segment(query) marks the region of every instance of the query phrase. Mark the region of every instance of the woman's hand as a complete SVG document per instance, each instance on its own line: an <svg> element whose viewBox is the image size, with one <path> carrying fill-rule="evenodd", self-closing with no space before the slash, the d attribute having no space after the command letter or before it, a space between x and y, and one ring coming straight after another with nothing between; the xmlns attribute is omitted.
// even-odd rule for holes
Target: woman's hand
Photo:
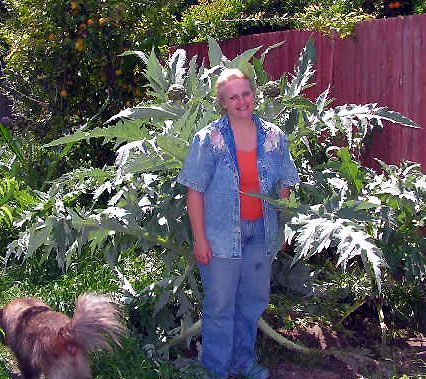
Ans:
<svg viewBox="0 0 426 379"><path fill-rule="evenodd" d="M207 265L210 261L212 257L212 253L211 249L210 244L207 239L201 239L194 242L194 256L197 262L201 264Z"/></svg>

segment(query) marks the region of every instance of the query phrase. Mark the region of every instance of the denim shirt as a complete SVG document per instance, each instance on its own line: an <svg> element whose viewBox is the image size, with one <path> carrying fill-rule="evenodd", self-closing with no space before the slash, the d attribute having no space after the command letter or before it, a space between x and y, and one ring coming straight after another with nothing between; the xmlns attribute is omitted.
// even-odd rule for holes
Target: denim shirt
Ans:
<svg viewBox="0 0 426 379"><path fill-rule="evenodd" d="M178 182L195 191L204 193L205 222L206 236L211 246L212 252L215 257L228 258L242 258L241 239L240 196L240 183L238 163L234 139L228 115L202 129L195 135L183 168L178 177ZM293 186L300 181L297 171L288 149L288 142L283 132L275 125L265 121L254 115L253 119L257 128L257 144L258 168L261 190L262 194L273 195L283 188ZM275 256L280 246L281 241L278 224L278 211L270 204L262 199L264 216L265 238L267 248L266 255Z"/></svg>

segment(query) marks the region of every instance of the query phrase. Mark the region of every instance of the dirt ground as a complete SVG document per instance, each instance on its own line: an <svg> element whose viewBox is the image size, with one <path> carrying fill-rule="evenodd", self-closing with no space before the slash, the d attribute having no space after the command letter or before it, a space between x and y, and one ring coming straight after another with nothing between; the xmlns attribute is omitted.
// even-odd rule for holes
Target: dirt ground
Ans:
<svg viewBox="0 0 426 379"><path fill-rule="evenodd" d="M265 337L261 337L261 343L266 344L262 357L262 363L271 369L271 379L288 379L292 378L313 379L350 379L360 378L379 379L398 378L404 375L415 378L426 378L426 336L421 334L413 337L398 339L390 343L383 349L376 337L372 338L367 338L361 334L349 338L317 323L305 329L300 329L290 332L280 329L280 333L287 337L298 341L308 347L317 349L322 352L317 356L304 356L300 354L290 353L265 341ZM376 330L370 329L371 334L375 336ZM361 342L356 345L354 343L357 339ZM367 328L365 335L369 334Z"/></svg>

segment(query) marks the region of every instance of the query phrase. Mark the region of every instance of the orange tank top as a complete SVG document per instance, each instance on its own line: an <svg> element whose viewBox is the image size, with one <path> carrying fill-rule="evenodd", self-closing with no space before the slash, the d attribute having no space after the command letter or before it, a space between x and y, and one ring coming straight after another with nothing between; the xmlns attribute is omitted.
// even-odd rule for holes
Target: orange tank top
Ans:
<svg viewBox="0 0 426 379"><path fill-rule="evenodd" d="M257 162L257 151L255 149L250 151L237 151L237 156L240 173L240 190L244 192L252 192L261 193ZM262 200L258 198L250 196L244 194L240 194L240 211L241 219L246 220L255 220L263 218L263 213Z"/></svg>

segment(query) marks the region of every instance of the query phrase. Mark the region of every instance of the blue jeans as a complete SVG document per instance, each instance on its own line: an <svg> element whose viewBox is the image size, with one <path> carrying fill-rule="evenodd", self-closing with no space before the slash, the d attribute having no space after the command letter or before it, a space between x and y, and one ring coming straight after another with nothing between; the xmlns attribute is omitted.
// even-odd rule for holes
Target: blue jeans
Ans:
<svg viewBox="0 0 426 379"><path fill-rule="evenodd" d="M266 255L265 233L263 219L259 221L241 221L242 259L213 257L208 265L200 265L204 293L202 327L202 365L221 378L225 378L230 374L239 372L247 373L256 362L255 347L258 320L269 303L271 264L271 257Z"/></svg>

